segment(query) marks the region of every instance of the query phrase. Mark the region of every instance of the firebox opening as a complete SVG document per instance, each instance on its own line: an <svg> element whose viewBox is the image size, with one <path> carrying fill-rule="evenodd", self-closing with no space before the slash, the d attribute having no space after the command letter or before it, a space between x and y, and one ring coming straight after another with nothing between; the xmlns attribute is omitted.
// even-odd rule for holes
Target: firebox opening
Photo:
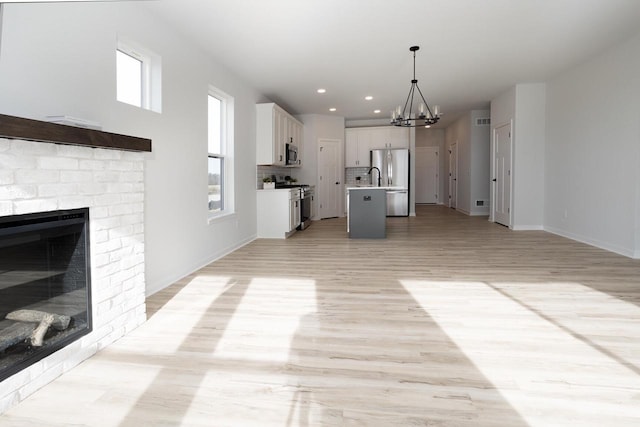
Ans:
<svg viewBox="0 0 640 427"><path fill-rule="evenodd" d="M92 331L90 281L89 208L3 217L0 218L0 381L5 379L87 334Z"/></svg>

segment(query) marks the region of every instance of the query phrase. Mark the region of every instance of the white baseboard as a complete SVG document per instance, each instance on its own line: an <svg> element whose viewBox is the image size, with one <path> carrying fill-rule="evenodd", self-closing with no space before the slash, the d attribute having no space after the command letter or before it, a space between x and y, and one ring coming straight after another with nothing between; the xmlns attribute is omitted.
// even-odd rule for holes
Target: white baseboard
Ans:
<svg viewBox="0 0 640 427"><path fill-rule="evenodd" d="M253 235L226 248L222 249L195 263L186 271L167 278L163 281L152 284L147 283L146 292L146 296L148 297L165 288L173 284L196 271L215 261L256 240L257 235Z"/></svg>
<svg viewBox="0 0 640 427"><path fill-rule="evenodd" d="M606 242L601 241L565 231L552 227L545 226L544 231L586 244L605 250L612 252L631 258L639 258L640 254L634 253L633 249L626 248Z"/></svg>
<svg viewBox="0 0 640 427"><path fill-rule="evenodd" d="M512 225L512 230L517 231L544 231L544 227L541 225L514 225L513 227Z"/></svg>

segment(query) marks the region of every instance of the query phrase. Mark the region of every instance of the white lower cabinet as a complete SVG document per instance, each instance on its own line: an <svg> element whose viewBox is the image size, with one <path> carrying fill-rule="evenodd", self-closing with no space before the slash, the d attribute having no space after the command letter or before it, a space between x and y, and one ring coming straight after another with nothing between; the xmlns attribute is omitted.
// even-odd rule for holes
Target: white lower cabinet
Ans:
<svg viewBox="0 0 640 427"><path fill-rule="evenodd" d="M257 190L257 212L258 216L257 225L257 238L286 238L295 232L301 221L300 214L300 189L274 189L272 190Z"/></svg>

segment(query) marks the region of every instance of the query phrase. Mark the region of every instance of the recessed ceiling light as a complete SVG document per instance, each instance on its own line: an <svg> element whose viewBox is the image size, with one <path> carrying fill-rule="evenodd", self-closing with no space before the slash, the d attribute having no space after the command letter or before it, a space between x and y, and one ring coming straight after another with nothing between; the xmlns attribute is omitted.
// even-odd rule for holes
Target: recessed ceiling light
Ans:
<svg viewBox="0 0 640 427"><path fill-rule="evenodd" d="M335 108L333 107L329 109L329 111L334 112L338 109Z"/></svg>
<svg viewBox="0 0 640 427"><path fill-rule="evenodd" d="M376 114L378 114L382 111L378 109L374 110L375 115Z"/></svg>
<svg viewBox="0 0 640 427"><path fill-rule="evenodd" d="M374 98L371 96L366 96L365 99L366 100L370 101L371 100Z"/></svg>
<svg viewBox="0 0 640 427"><path fill-rule="evenodd" d="M326 92L326 89L320 88L321 89L317 89L317 93L322 94Z"/></svg>
<svg viewBox="0 0 640 427"><path fill-rule="evenodd" d="M431 126L429 125L425 125L425 128L429 129Z"/></svg>

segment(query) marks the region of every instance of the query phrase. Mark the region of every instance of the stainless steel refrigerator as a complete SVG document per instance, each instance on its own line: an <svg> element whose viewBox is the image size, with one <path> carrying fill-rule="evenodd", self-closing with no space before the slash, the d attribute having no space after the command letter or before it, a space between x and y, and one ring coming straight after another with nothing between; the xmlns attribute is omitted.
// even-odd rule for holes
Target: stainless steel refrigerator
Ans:
<svg viewBox="0 0 640 427"><path fill-rule="evenodd" d="M409 149L379 149L377 150L371 150L371 166L377 168L380 172L380 185L383 187L390 187L387 191L387 216L408 216L409 212ZM376 185L378 181L376 175L378 171L372 168L371 172L372 184Z"/></svg>

